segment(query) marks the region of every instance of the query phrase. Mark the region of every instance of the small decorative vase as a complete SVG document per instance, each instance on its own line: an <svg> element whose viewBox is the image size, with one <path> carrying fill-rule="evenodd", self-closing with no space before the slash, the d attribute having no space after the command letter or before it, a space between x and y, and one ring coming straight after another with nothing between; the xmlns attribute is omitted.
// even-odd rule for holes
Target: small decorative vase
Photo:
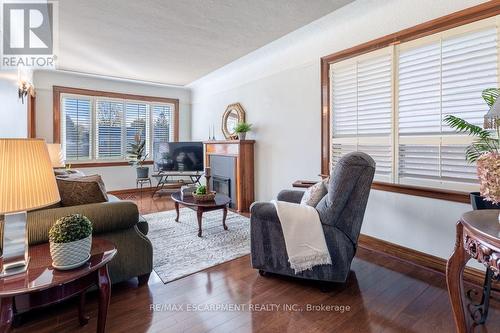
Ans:
<svg viewBox="0 0 500 333"><path fill-rule="evenodd" d="M240 132L242 133L238 133L239 140L245 140L246 138L246 132Z"/></svg>
<svg viewBox="0 0 500 333"><path fill-rule="evenodd" d="M50 242L50 251L53 262L52 264L54 268L61 270L65 270L72 269L78 267L82 265L89 259L92 242L92 235L87 237L80 240L75 241L66 243L56 243Z"/></svg>
<svg viewBox="0 0 500 333"><path fill-rule="evenodd" d="M479 180L480 188L480 194L484 200L494 205L500 204L500 154L498 153L491 152L483 155L477 160L477 171ZM500 224L500 214L498 220Z"/></svg>
<svg viewBox="0 0 500 333"><path fill-rule="evenodd" d="M147 167L137 167L136 170L137 174L137 178L148 178L149 174L149 168Z"/></svg>

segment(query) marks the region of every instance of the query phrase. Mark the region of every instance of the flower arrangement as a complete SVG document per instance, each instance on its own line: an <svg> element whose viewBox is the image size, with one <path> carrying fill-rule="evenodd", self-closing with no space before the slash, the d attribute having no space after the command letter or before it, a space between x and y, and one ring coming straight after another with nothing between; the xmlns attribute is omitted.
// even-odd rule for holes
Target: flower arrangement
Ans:
<svg viewBox="0 0 500 333"><path fill-rule="evenodd" d="M479 157L477 161L477 173L479 178L480 186L480 191L481 195L486 201L490 201L494 204L500 203L500 154L495 152L488 152Z"/></svg>

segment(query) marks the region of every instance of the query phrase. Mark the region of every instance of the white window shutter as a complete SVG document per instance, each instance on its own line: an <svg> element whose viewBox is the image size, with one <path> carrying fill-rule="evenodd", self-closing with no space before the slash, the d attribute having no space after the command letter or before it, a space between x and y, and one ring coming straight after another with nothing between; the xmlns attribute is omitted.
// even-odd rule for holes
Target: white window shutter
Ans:
<svg viewBox="0 0 500 333"><path fill-rule="evenodd" d="M61 101L62 107L61 127L62 131L61 135L62 139L62 149L66 160L72 161L87 160L91 159L91 128L92 114L91 101L89 98L83 97L63 96Z"/></svg>
<svg viewBox="0 0 500 333"><path fill-rule="evenodd" d="M146 153L149 153L148 146L149 148L149 107L146 103L132 102L127 102L125 105L125 112L126 134L126 151L130 150L132 144L135 144L135 136L138 135L140 136L141 140L146 141L145 148L146 146Z"/></svg>
<svg viewBox="0 0 500 333"><path fill-rule="evenodd" d="M357 88L356 63L345 67L337 68L331 71L331 87L332 101L331 105L332 109L332 133L333 137L357 136Z"/></svg>
<svg viewBox="0 0 500 333"><path fill-rule="evenodd" d="M340 158L351 151L361 151L371 155L377 164L376 168L375 179L388 182L392 181L392 148L391 144L392 120L392 56L388 49L372 57L364 57L357 60L332 65L330 73L331 81L332 138L331 163L332 169Z"/></svg>
<svg viewBox="0 0 500 333"><path fill-rule="evenodd" d="M152 110L152 128L153 144L152 146L153 160L157 161L163 158L162 154L166 149L166 143L174 140L173 125L174 121L173 116L174 105L170 104L155 104L151 106Z"/></svg>
<svg viewBox="0 0 500 333"><path fill-rule="evenodd" d="M440 43L432 43L432 44L401 52L399 56L398 63L399 68L398 73L398 110L399 132L402 135L408 134L439 133L441 124L440 103Z"/></svg>
<svg viewBox="0 0 500 333"><path fill-rule="evenodd" d="M485 88L498 88L498 52L497 27L487 29L467 34L457 37L442 40L442 112L443 118L450 114L460 117L476 125L483 125L483 115L488 111L488 107L480 95ZM443 130L449 132L453 131L443 123Z"/></svg>
<svg viewBox="0 0 500 333"><path fill-rule="evenodd" d="M123 144L124 130L123 132L124 104L120 101L107 100L103 99L97 99L96 104L96 159L120 159L124 158Z"/></svg>
<svg viewBox="0 0 500 333"><path fill-rule="evenodd" d="M390 54L375 58L358 62L357 77L357 118L358 136L390 135L392 123L392 59Z"/></svg>

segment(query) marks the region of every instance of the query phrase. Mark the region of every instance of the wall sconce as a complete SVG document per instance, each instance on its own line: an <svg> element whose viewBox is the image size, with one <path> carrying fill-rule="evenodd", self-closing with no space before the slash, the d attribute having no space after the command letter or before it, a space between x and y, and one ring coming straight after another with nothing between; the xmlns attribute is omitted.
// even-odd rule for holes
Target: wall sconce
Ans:
<svg viewBox="0 0 500 333"><path fill-rule="evenodd" d="M24 67L18 67L18 96L21 100L24 105L24 99L28 94L28 93L32 95L34 94L34 89L31 78L32 76L32 72L23 68Z"/></svg>

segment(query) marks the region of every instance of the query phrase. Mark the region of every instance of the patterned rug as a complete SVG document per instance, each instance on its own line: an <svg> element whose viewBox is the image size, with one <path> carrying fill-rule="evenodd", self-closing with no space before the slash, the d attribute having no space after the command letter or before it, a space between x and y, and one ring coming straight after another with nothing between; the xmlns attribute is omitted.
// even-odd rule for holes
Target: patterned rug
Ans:
<svg viewBox="0 0 500 333"><path fill-rule="evenodd" d="M226 222L229 230L224 230L222 224L222 210L218 210L204 213L202 227L203 237L197 237L198 226L196 212L187 208L181 208L179 222L175 222L176 212L174 210L144 215L149 225L148 237L153 245L153 266L155 271L164 283L172 281L205 269L245 255L250 253L250 228L249 219L241 215L228 211Z"/></svg>

